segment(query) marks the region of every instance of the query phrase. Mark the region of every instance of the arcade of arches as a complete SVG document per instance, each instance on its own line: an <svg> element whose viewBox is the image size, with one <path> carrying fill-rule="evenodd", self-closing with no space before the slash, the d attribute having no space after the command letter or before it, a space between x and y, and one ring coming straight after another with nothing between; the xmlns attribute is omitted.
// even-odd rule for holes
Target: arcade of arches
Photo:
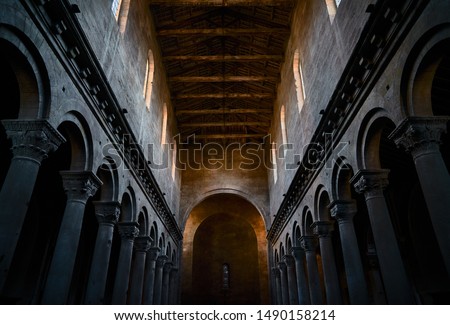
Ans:
<svg viewBox="0 0 450 325"><path fill-rule="evenodd" d="M0 269L0 304L15 304L446 304L450 304L450 1L441 0L357 0L122 0L0 0Z"/></svg>

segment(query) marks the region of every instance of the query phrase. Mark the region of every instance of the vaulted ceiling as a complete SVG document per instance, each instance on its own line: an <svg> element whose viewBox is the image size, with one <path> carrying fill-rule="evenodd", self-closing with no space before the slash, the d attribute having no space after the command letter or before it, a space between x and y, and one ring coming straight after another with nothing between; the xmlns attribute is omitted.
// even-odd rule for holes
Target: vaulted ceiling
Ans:
<svg viewBox="0 0 450 325"><path fill-rule="evenodd" d="M161 49L179 129L183 140L194 134L196 141L259 141L268 134L271 122L281 67L290 30L291 14L295 2L290 0L149 0Z"/></svg>

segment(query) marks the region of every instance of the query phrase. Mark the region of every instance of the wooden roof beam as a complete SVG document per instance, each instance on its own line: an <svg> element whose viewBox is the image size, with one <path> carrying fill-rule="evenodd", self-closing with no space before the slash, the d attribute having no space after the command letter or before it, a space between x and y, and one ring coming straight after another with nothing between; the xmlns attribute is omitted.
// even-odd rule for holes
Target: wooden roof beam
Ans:
<svg viewBox="0 0 450 325"><path fill-rule="evenodd" d="M266 127L270 126L270 122L256 121L231 122L221 121L223 122L191 122L179 123L178 127L181 128L192 128L213 127L224 127L245 126L264 126Z"/></svg>
<svg viewBox="0 0 450 325"><path fill-rule="evenodd" d="M244 6L255 6L260 7L264 6L279 7L289 7L293 6L293 0L148 0L149 5L154 6L176 6L180 7L185 6L216 6L221 7Z"/></svg>
<svg viewBox="0 0 450 325"><path fill-rule="evenodd" d="M266 28L262 27L260 28L223 28L201 29L162 29L156 32L160 36L168 37L191 36L221 36L258 35L265 34L263 35L274 34L289 34L290 32L289 28Z"/></svg>
<svg viewBox="0 0 450 325"><path fill-rule="evenodd" d="M180 110L176 112L177 117L178 116L185 115L202 115L225 114L271 114L274 112L270 109L199 109L195 110Z"/></svg>
<svg viewBox="0 0 450 325"><path fill-rule="evenodd" d="M198 135L194 134L190 135L194 139L198 140L211 139L225 139L246 138L263 138L268 135L266 134L268 133L259 133L255 134L206 134ZM185 140L190 136L185 136L184 138L183 136L183 140Z"/></svg>
<svg viewBox="0 0 450 325"><path fill-rule="evenodd" d="M171 77L170 80L171 82L192 83L202 83L206 82L206 83L229 82L262 82L266 81L277 82L279 77L267 76L204 76L179 76L177 77Z"/></svg>
<svg viewBox="0 0 450 325"><path fill-rule="evenodd" d="M274 94L268 93L227 93L205 94L193 94L187 93L185 94L180 94L176 96L175 95L175 99L206 99L211 98L224 99L228 98L249 99L266 99L275 98Z"/></svg>
<svg viewBox="0 0 450 325"><path fill-rule="evenodd" d="M261 61L283 61L284 57L281 55L209 55L203 56L181 55L175 56L167 56L163 57L163 61L197 61L220 62L240 62Z"/></svg>

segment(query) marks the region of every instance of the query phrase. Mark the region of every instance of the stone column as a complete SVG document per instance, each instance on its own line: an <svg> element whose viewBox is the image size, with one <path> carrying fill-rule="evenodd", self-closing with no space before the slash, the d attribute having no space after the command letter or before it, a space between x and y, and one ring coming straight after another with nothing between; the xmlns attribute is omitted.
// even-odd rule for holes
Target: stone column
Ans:
<svg viewBox="0 0 450 325"><path fill-rule="evenodd" d="M154 304L153 303L154 291L155 275L156 261L160 251L160 248L156 247L151 247L147 252L146 262L146 266L144 282L143 304L150 305Z"/></svg>
<svg viewBox="0 0 450 325"><path fill-rule="evenodd" d="M172 267L171 272L170 270L169 290L169 297L168 304L173 305L177 304L178 283L178 268Z"/></svg>
<svg viewBox="0 0 450 325"><path fill-rule="evenodd" d="M441 136L446 132L447 124L450 120L450 117L409 117L400 124L400 125L390 136L398 146L403 148L412 155L420 183L436 236L448 274L450 274L450 175L440 152Z"/></svg>
<svg viewBox="0 0 450 325"><path fill-rule="evenodd" d="M170 273L173 266L173 263L169 261L164 264L163 271L162 291L161 300L161 304L166 305L168 304L169 291L170 279Z"/></svg>
<svg viewBox="0 0 450 325"><path fill-rule="evenodd" d="M102 183L94 173L87 171L65 171L60 172L67 197L66 205L55 248L46 283L42 300L42 304L65 304L69 293L78 247L86 204L88 199L93 196Z"/></svg>
<svg viewBox="0 0 450 325"><path fill-rule="evenodd" d="M123 305L127 303L127 294L129 282L134 240L139 234L138 222L122 222L117 225L121 237L121 241L119 257L117 267L115 282L113 291L112 302L113 305Z"/></svg>
<svg viewBox="0 0 450 325"><path fill-rule="evenodd" d="M103 303L109 265L113 236L114 227L118 221L120 213L120 202L93 202L95 208L95 212L99 226L90 271L85 301L86 304L93 304L98 305Z"/></svg>
<svg viewBox="0 0 450 325"><path fill-rule="evenodd" d="M312 236L302 236L300 240L301 240L301 245L305 252L307 265L309 286L310 298L311 304L318 305L323 304L322 293L319 275L316 255L317 241L316 237Z"/></svg>
<svg viewBox="0 0 450 325"><path fill-rule="evenodd" d="M412 291L405 270L396 238L383 192L388 184L388 170L359 170L351 181L358 193L363 193L365 198L370 221L378 256L383 279L389 304L410 304L414 303Z"/></svg>
<svg viewBox="0 0 450 325"><path fill-rule="evenodd" d="M144 278L145 272L145 268L146 254L151 244L151 239L147 235L142 237L137 237L134 242L134 247L135 255L133 269L133 273L131 279L131 286L130 291L129 304L133 305L137 305L142 304Z"/></svg>
<svg viewBox="0 0 450 325"><path fill-rule="evenodd" d="M3 120L1 122L5 128L9 139L12 141L12 146L13 158L0 193L0 292L4 285L14 254L31 198L41 163L48 155L51 152L55 151L65 140L46 120Z"/></svg>
<svg viewBox="0 0 450 325"><path fill-rule="evenodd" d="M272 270L275 280L274 285L276 300L276 304L278 305L282 305L283 303L282 299L281 286L281 278L280 271L277 267L273 267Z"/></svg>
<svg viewBox="0 0 450 325"><path fill-rule="evenodd" d="M287 267L287 280L288 284L289 302L292 305L298 305L299 303L298 296L297 283L295 267L295 262L294 258L290 255L285 255L283 259Z"/></svg>
<svg viewBox="0 0 450 325"><path fill-rule="evenodd" d="M369 302L366 280L365 277L356 235L353 223L353 218L357 211L356 204L354 201L345 201L335 200L330 205L330 212L332 217L337 221L339 229L346 276L349 293L350 301L351 304L368 304Z"/></svg>
<svg viewBox="0 0 450 325"><path fill-rule="evenodd" d="M282 304L285 305L289 305L289 289L287 275L287 267L285 262L278 262L278 267L280 271L281 294L282 298Z"/></svg>
<svg viewBox="0 0 450 325"><path fill-rule="evenodd" d="M342 304L342 299L340 287L340 283L337 271L333 245L332 241L333 223L332 221L317 221L312 224L315 234L318 236L322 261L323 272L327 299L327 303L333 305Z"/></svg>
<svg viewBox="0 0 450 325"><path fill-rule="evenodd" d="M296 277L297 283L298 301L300 305L305 305L310 304L310 296L309 291L308 284L305 272L304 257L305 253L302 247L292 247L291 254L293 255L295 262Z"/></svg>
<svg viewBox="0 0 450 325"><path fill-rule="evenodd" d="M168 257L164 255L162 255L157 258L156 263L155 277L154 286L154 294L153 303L154 305L158 305L162 304L162 296L163 274L163 269L164 265L168 259Z"/></svg>

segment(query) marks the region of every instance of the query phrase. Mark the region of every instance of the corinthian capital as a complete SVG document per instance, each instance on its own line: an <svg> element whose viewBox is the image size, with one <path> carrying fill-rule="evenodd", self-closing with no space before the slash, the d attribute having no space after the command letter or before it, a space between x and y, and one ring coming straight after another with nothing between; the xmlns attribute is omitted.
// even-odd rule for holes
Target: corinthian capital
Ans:
<svg viewBox="0 0 450 325"><path fill-rule="evenodd" d="M64 189L66 193L69 200L76 200L81 201L85 203L89 198L95 194L98 189L102 184L101 180L93 173L89 171L61 171L60 174L62 178L63 182Z"/></svg>
<svg viewBox="0 0 450 325"><path fill-rule="evenodd" d="M359 170L351 180L351 182L355 188L358 193L365 193L373 191L382 191L386 188L389 183L388 178L389 170L383 169L376 170Z"/></svg>

